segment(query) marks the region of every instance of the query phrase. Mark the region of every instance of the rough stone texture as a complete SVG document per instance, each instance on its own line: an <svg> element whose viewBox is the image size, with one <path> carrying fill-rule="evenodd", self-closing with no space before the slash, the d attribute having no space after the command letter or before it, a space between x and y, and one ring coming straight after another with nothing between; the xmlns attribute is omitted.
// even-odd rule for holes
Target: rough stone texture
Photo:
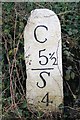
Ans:
<svg viewBox="0 0 80 120"><path fill-rule="evenodd" d="M29 105L33 108L35 108L38 110L47 111L51 111L58 110L58 106L62 103L63 103L63 88L62 69L62 61L61 34L61 29L59 20L57 16L53 11L46 9L36 9L32 11L24 31L24 49L25 53L26 71L27 75L26 86L26 91L27 101Z"/></svg>

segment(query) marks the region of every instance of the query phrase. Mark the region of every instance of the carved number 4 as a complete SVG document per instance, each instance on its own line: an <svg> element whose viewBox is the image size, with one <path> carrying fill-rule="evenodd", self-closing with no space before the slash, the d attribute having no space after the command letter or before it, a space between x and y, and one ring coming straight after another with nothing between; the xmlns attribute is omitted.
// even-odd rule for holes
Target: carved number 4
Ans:
<svg viewBox="0 0 80 120"><path fill-rule="evenodd" d="M46 107L47 105L48 107L49 103L53 103L53 101L49 101L49 93L47 93L43 98L41 101L41 102L46 103Z"/></svg>

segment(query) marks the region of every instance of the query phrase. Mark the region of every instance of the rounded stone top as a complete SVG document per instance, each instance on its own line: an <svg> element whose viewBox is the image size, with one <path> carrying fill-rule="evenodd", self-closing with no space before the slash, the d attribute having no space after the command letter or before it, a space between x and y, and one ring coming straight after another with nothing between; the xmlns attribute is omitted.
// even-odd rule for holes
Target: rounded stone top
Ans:
<svg viewBox="0 0 80 120"><path fill-rule="evenodd" d="M31 13L31 17L35 16L34 17L34 18L43 17L48 17L56 15L54 12L48 9L34 9L36 10L32 10Z"/></svg>

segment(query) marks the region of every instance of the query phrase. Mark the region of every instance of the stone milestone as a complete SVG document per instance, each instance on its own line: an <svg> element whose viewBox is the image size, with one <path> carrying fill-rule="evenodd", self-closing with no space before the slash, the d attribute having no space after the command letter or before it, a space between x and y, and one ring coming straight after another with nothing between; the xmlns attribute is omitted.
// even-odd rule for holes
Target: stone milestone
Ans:
<svg viewBox="0 0 80 120"><path fill-rule="evenodd" d="M24 46L26 69L27 76L26 83L26 96L28 105L33 109L45 111L50 111L59 110L59 106L63 103L63 88L62 69L62 54L61 35L61 28L59 20L57 16L53 11L46 9L36 9L32 11L31 10L31 14L25 27L24 34Z"/></svg>

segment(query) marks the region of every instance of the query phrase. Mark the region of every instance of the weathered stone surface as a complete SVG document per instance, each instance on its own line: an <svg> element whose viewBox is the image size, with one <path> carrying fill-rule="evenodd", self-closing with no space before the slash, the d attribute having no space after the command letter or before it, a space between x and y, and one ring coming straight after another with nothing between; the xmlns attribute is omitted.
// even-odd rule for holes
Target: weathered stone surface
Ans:
<svg viewBox="0 0 80 120"><path fill-rule="evenodd" d="M46 111L46 110L51 111L58 110L59 105L62 103L63 103L63 88L62 69L62 57L61 38L61 29L59 20L57 16L53 11L46 9L36 9L32 11L24 31L24 47L25 53L26 71L27 75L26 86L26 92L28 104L31 105L32 108L35 107L39 110Z"/></svg>

